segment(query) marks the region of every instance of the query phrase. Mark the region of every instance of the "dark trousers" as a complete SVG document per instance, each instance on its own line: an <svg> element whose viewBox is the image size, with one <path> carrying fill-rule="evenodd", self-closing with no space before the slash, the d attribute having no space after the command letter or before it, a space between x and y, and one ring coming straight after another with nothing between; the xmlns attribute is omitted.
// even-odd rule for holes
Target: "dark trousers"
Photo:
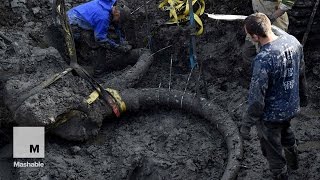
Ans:
<svg viewBox="0 0 320 180"><path fill-rule="evenodd" d="M81 28L75 25L71 25L71 27L76 47L78 58L82 65L83 64L92 64L94 68L94 74L97 73L101 73L105 70L106 54L106 49L101 46L101 44L97 43L94 38L93 32L88 30L84 30Z"/></svg>
<svg viewBox="0 0 320 180"><path fill-rule="evenodd" d="M294 164L291 163L297 163L297 151L295 141L295 137L293 132L290 126L290 120L282 123L272 123L261 120L257 122L256 128L257 126L258 135L260 139L260 143L263 155L265 156L268 161L270 170L275 177L281 174L287 173L287 162L290 167Z"/></svg>
<svg viewBox="0 0 320 180"><path fill-rule="evenodd" d="M133 49L126 53L119 52L114 48L109 48L109 49L105 47L101 44L95 41L94 37L93 32L88 30L84 30L74 25L71 26L75 41L78 56L80 60L89 62L93 65L94 69L94 75L102 74L100 73L105 72L110 72L115 70L119 70L127 66L127 65L131 65L135 64L138 59L143 52L143 49L139 48L140 49ZM83 65L87 62L82 62Z"/></svg>

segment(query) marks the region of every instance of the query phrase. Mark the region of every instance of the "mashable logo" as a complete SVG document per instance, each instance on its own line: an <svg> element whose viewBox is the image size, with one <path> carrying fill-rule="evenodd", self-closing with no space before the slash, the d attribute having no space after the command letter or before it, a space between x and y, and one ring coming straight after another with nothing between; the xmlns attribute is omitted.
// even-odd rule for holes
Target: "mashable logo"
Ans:
<svg viewBox="0 0 320 180"><path fill-rule="evenodd" d="M44 127L14 127L13 130L13 158L44 158L45 146L45 132Z"/></svg>

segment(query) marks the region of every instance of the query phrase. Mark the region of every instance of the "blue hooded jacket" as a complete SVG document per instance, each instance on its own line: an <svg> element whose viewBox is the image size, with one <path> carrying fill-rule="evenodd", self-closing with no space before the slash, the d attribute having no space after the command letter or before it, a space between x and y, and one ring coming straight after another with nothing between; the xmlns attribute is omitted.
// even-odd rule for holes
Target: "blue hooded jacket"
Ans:
<svg viewBox="0 0 320 180"><path fill-rule="evenodd" d="M94 36L97 42L108 42L112 47L120 46L112 40L107 37L108 31L112 16L112 8L116 1L117 0L94 0L89 2L88 2L70 9L67 13L69 19L69 23L73 25L76 25L86 30L93 30L94 32ZM117 33L121 32L117 29Z"/></svg>

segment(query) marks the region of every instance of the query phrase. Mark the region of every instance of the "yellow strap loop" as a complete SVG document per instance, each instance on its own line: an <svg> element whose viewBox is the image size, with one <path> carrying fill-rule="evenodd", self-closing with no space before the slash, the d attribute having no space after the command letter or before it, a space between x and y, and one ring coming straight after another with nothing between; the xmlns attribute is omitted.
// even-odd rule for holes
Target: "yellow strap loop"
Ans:
<svg viewBox="0 0 320 180"><path fill-rule="evenodd" d="M189 5L188 0L165 0L160 3L158 7L162 10L165 11L169 11L169 21L166 22L166 24L176 24L188 21L189 19ZM195 21L197 24L198 29L196 33L196 35L200 35L203 33L204 29L202 21L199 17L204 13L205 9L205 1L203 0L192 0L192 4L193 6L196 2L198 6L198 8L194 14Z"/></svg>
<svg viewBox="0 0 320 180"><path fill-rule="evenodd" d="M194 14L194 18L198 26L200 26L200 28L197 32L196 35L201 35L203 33L204 27L203 29L203 24L200 18L197 14Z"/></svg>
<svg viewBox="0 0 320 180"><path fill-rule="evenodd" d="M165 0L159 4L158 8L164 11L165 9L164 8L165 6L168 2L168 0Z"/></svg>
<svg viewBox="0 0 320 180"><path fill-rule="evenodd" d="M204 0L200 0L198 1L199 7L195 14L198 14L196 15L201 16L204 12L205 8L205 4Z"/></svg>
<svg viewBox="0 0 320 180"><path fill-rule="evenodd" d="M108 89L104 89L109 92L116 102L120 108L120 112L122 113L126 111L126 105L124 101L122 101L122 99L118 91L113 89L107 88ZM87 104L89 104L89 105L95 102L99 97L99 95L97 91L93 91L86 100Z"/></svg>
<svg viewBox="0 0 320 180"><path fill-rule="evenodd" d="M184 13L182 13L186 16L190 15L189 14L189 8L190 10L188 0L186 0L185 3L186 3L186 7ZM197 0L193 0L192 3L192 5L196 4L194 3L197 2Z"/></svg>

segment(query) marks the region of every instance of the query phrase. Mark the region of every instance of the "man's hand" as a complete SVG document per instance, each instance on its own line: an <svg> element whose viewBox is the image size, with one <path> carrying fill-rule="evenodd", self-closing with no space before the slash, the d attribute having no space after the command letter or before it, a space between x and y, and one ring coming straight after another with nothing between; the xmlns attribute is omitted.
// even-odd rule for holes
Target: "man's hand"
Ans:
<svg viewBox="0 0 320 180"><path fill-rule="evenodd" d="M251 127L245 125L241 125L240 130L240 135L244 138L242 139L249 140L251 139L250 136Z"/></svg>

